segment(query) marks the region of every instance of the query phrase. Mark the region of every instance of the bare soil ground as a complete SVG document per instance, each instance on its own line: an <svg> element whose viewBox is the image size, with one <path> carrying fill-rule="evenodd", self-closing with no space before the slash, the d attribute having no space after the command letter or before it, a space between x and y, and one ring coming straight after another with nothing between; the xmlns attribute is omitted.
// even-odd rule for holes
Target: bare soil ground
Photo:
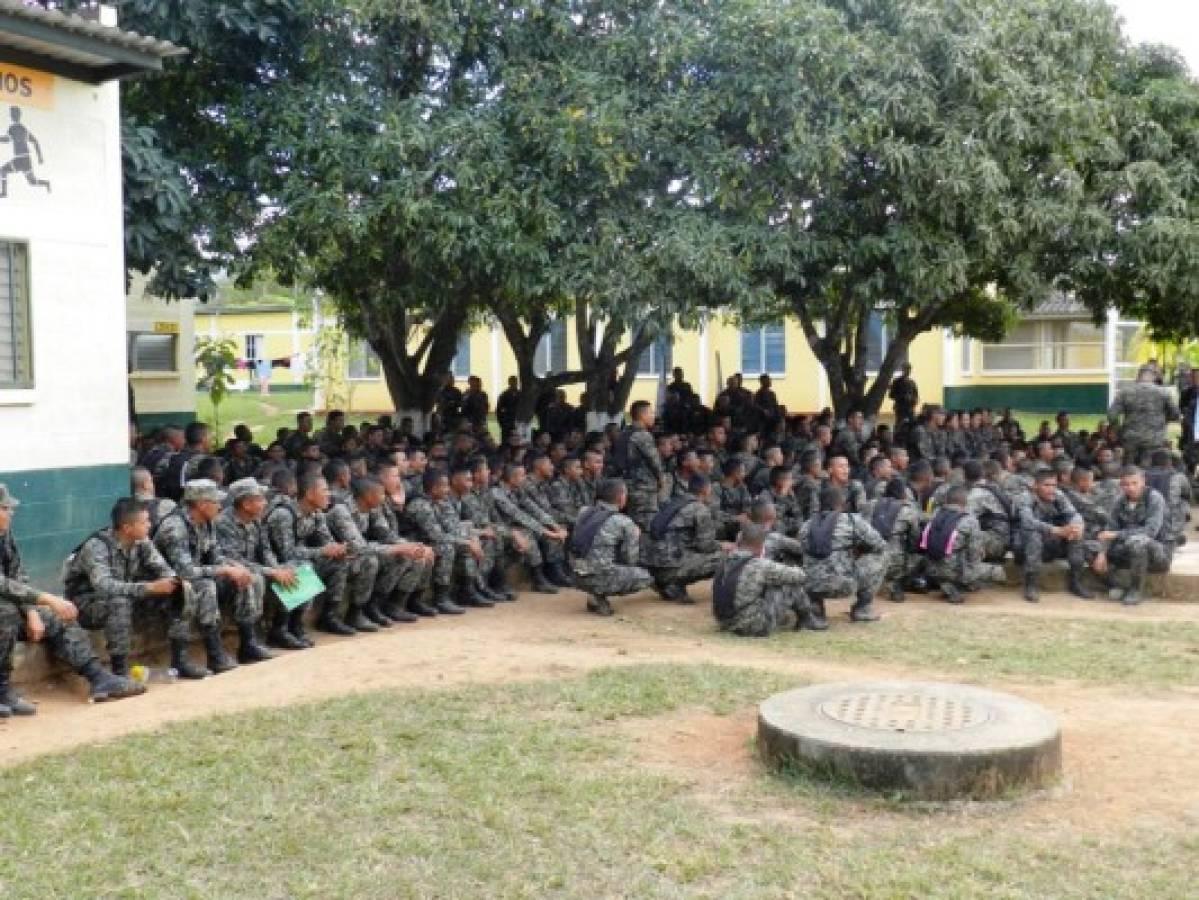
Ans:
<svg viewBox="0 0 1199 900"><path fill-rule="evenodd" d="M145 697L113 704L85 705L79 680L42 685L33 694L41 702L38 716L0 724L0 765L219 713L298 704L354 692L473 683L493 684L576 674L600 667L652 662L724 664L759 668L796 676L797 682L878 677L953 678L962 674L910 667L839 663L780 653L761 642L718 639L710 629L704 589L693 608L664 604L648 593L624 602L616 619L600 620L584 613L582 595L568 590L555 597L525 595L521 602L452 618L444 617L357 638L318 637L319 647L201 682L154 685ZM1063 682L1028 684L1006 682L999 687L1048 707L1063 724L1065 777L1049 803L1037 798L1011 803L1012 820L1033 829L1101 830L1199 821L1199 688L1184 686L1156 689L1091 686ZM620 724L635 742L644 764L686 778L704 798L718 801L723 784L755 777L760 771L753 749L755 710L749 707L724 717L696 709ZM1199 604L1160 603L1129 611L1106 603L1083 604L1052 596L1032 607L1006 591L976 595L966 607L943 611L968 619L997 612L1043 618L1050 629L1061 616L1189 622L1199 621ZM883 606L888 617L929 615L928 601ZM786 814L786 810L763 810L760 815Z"/></svg>

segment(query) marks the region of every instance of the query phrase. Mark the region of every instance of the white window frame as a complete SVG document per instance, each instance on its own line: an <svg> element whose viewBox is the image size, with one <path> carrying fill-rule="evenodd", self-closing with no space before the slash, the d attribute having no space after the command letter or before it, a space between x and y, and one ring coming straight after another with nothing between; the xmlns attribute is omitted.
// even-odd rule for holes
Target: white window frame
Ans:
<svg viewBox="0 0 1199 900"><path fill-rule="evenodd" d="M180 350L180 335L176 333L160 333L152 330L136 329L127 332L127 337L130 371L130 375L140 377L176 377L180 372L179 354ZM169 338L172 345L172 369L145 369L139 368L135 365L136 359L135 347L139 336L147 336L165 338Z"/></svg>
<svg viewBox="0 0 1199 900"><path fill-rule="evenodd" d="M973 358L974 352L973 339L969 337L962 337L959 360L960 374L968 376L973 375Z"/></svg>
<svg viewBox="0 0 1199 900"><path fill-rule="evenodd" d="M664 334L653 341L636 363L638 370L635 377L639 379L648 379L659 380L663 374L669 374L664 367L666 362L663 351L663 344L669 344L673 342L673 335ZM640 363L645 354L649 354L649 370L644 372L640 370Z"/></svg>
<svg viewBox="0 0 1199 900"><path fill-rule="evenodd" d="M259 360L263 358L260 354L264 354L266 341L264 333L250 333L246 332L243 336L244 357L253 368ZM252 353L251 344L254 344Z"/></svg>
<svg viewBox="0 0 1199 900"><path fill-rule="evenodd" d="M738 339L738 350L741 357L738 372L745 377L758 377L764 374L774 379L782 379L786 377L787 345L786 325L784 321L772 324L757 326L747 329L743 327L739 330ZM780 328L783 339L783 359L784 369L780 371L769 371L766 349L766 328ZM743 344L746 332L757 332L760 358L767 371L752 371L746 368L743 350Z"/></svg>
<svg viewBox="0 0 1199 900"><path fill-rule="evenodd" d="M888 331L888 325L883 310L876 309L872 313L880 316L881 320L881 344L879 358L880 362L885 358L889 348L890 338ZM866 369L866 376L878 376L878 368Z"/></svg>
<svg viewBox="0 0 1199 900"><path fill-rule="evenodd" d="M470 378L472 361L471 356L471 330L465 330L457 336L456 351L450 365L450 371L456 381L464 381ZM460 370L460 357L464 342L466 351L466 366Z"/></svg>
<svg viewBox="0 0 1199 900"><path fill-rule="evenodd" d="M377 355L366 339L352 339L346 359L346 374L347 380L355 382L376 382L382 380L382 367ZM363 355L361 355L364 365L362 376L353 374L353 365L355 361L355 350L356 346ZM370 361L373 357L378 368L378 374L369 374Z"/></svg>
<svg viewBox="0 0 1199 900"><path fill-rule="evenodd" d="M1106 363L1092 368L1063 368L1045 367L1018 369L1012 368L991 368L986 365L986 351L988 347L1035 347L1038 352L1043 352L1044 348L1053 346L1057 342L1046 339L1046 329L1054 324L1062 321L1073 322L1083 320L1069 319L1039 319L1025 322L1036 325L1037 340L1034 344L1024 343L1006 345L1002 343L997 344L983 343L980 374L984 376L998 376L1033 377L1044 376L1048 374L1072 376L1091 376L1107 374L1108 370ZM1106 350L1105 340L1086 342L1065 342L1078 346L1095 346Z"/></svg>

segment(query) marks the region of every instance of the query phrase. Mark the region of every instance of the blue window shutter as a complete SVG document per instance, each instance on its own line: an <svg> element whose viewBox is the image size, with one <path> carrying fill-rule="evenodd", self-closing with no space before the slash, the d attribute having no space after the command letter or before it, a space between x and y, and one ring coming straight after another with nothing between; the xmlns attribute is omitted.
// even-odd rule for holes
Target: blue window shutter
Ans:
<svg viewBox="0 0 1199 900"><path fill-rule="evenodd" d="M762 344L762 328L741 329L741 372L747 374L759 374L762 370L761 348Z"/></svg>
<svg viewBox="0 0 1199 900"><path fill-rule="evenodd" d="M562 319L557 319L551 324L550 335L551 339L550 344L551 350L550 371L554 374L565 372L568 366L567 357L567 344L566 321Z"/></svg>
<svg viewBox="0 0 1199 900"><path fill-rule="evenodd" d="M761 371L776 374L786 374L786 355L784 326L780 324L768 326L763 329L764 341L765 368Z"/></svg>

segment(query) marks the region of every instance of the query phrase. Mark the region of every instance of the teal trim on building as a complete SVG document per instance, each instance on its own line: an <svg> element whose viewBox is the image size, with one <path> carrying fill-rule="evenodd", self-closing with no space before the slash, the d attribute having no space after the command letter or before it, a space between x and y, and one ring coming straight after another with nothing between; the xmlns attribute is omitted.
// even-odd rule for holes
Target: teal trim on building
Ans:
<svg viewBox="0 0 1199 900"><path fill-rule="evenodd" d="M1104 414L1109 404L1107 384L1073 384L1031 385L1019 384L967 386L945 386L944 391L944 404L947 409L968 409L976 407L1003 408L1034 412L1055 412L1062 410L1075 414Z"/></svg>
<svg viewBox="0 0 1199 900"><path fill-rule="evenodd" d="M167 425L176 425L184 427L196 419L195 409L166 412L138 412L137 419L140 431L144 434Z"/></svg>
<svg viewBox="0 0 1199 900"><path fill-rule="evenodd" d="M34 583L55 591L61 587L59 575L62 561L91 532L108 524L110 511L115 500L129 493L129 466L125 464L17 472L0 472L0 483L4 483L21 503L15 512L13 530L25 565Z"/></svg>

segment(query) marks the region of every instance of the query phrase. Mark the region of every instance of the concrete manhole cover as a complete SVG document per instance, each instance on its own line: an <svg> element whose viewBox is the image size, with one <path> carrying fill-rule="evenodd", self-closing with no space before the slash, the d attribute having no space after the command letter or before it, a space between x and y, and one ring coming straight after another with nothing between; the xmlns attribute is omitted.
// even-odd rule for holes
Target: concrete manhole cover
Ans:
<svg viewBox="0 0 1199 900"><path fill-rule="evenodd" d="M1046 710L1013 696L963 685L919 682L829 683L782 693L763 701L759 713L759 745L764 758L772 764L792 763L867 786L925 799L994 798L1017 788L1037 785L1061 773L1061 739L1057 721Z"/></svg>
<svg viewBox="0 0 1199 900"><path fill-rule="evenodd" d="M991 715L986 708L966 700L957 700L920 692L895 693L875 692L846 693L822 703L819 708L822 714L838 722L862 728L904 732L926 732L949 731L967 728L989 721Z"/></svg>

